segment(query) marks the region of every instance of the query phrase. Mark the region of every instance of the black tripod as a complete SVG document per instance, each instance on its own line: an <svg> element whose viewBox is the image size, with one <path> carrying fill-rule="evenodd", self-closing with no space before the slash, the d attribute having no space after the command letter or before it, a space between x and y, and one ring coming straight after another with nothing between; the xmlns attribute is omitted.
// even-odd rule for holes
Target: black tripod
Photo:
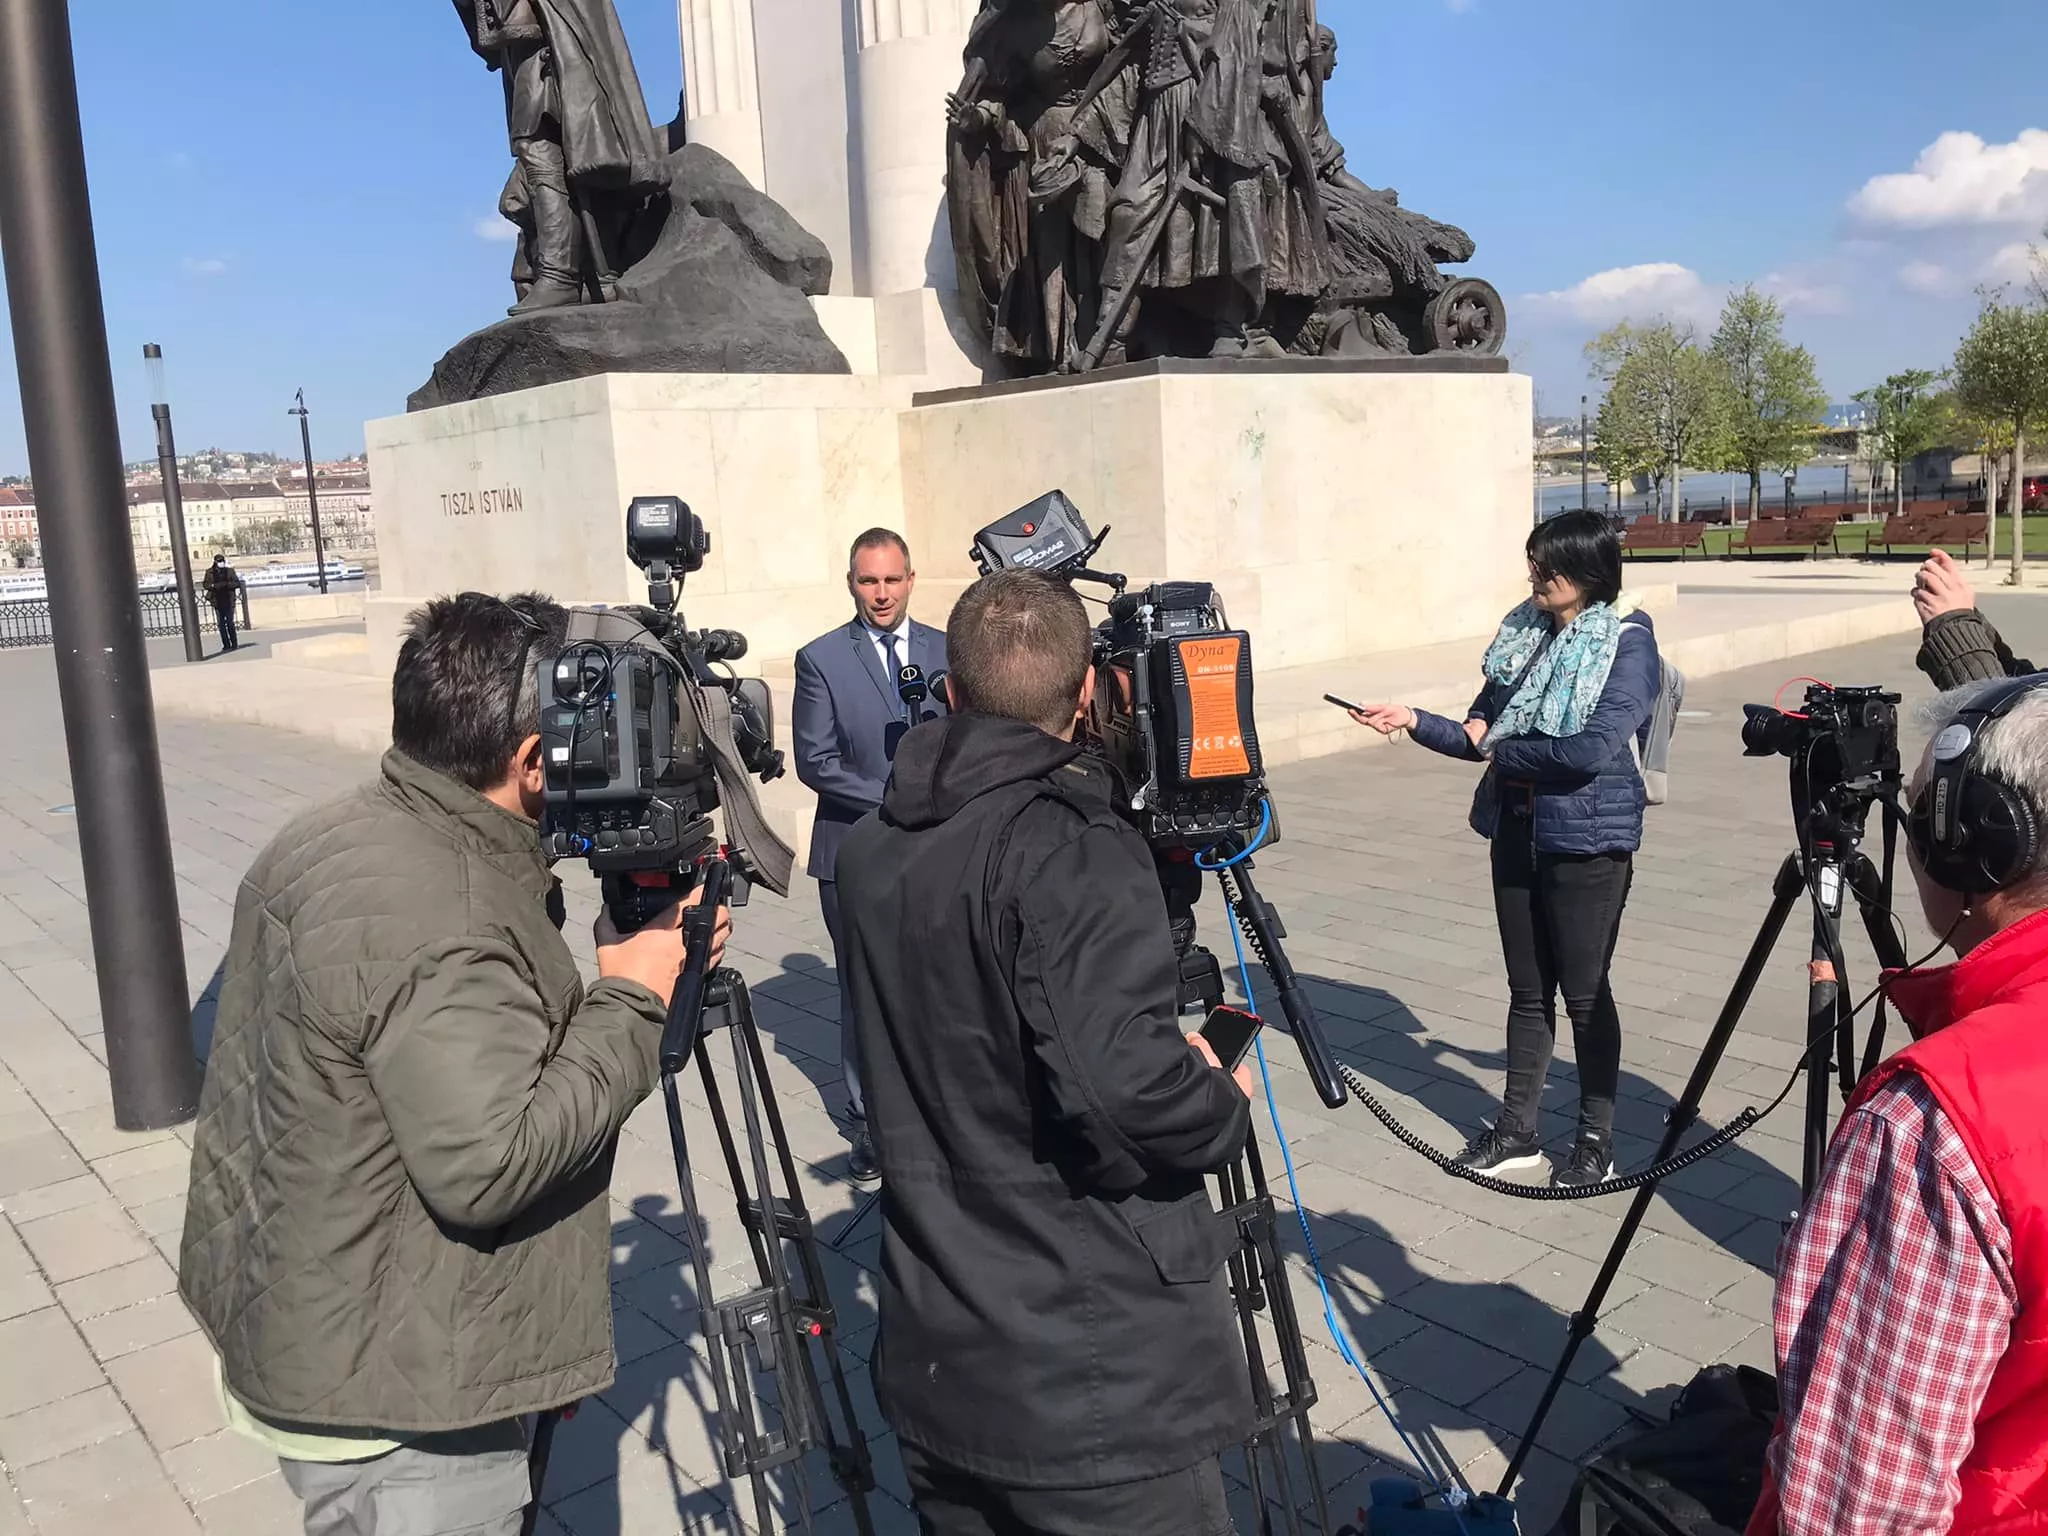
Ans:
<svg viewBox="0 0 2048 1536"><path fill-rule="evenodd" d="M795 1513L783 1528L815 1529L805 1455L823 1448L833 1480L849 1495L853 1525L859 1536L874 1536L865 1495L875 1487L871 1460L852 1403L837 1344L837 1324L816 1241L768 1073L746 983L737 970L707 968L717 910L726 899L731 873L723 859L709 859L696 869L702 902L685 913L686 961L673 995L660 1047L659 1065L703 1328L717 1398L724 1470L728 1479L749 1478L755 1498L755 1529L773 1531L768 1472L791 1467ZM759 1284L722 1300L716 1297L689 1155L677 1077L694 1054L728 1177L747 1234ZM708 1048L719 1031L732 1041L731 1072L745 1139L744 1159ZM536 1429L532 1460L535 1511L556 1416L546 1415ZM836 1424L819 1377L820 1355L837 1409Z"/></svg>
<svg viewBox="0 0 2048 1536"><path fill-rule="evenodd" d="M1701 1101L1794 908L1804 897L1814 909L1809 977L1808 1044L1802 1063L1807 1080L1801 1186L1802 1200L1818 1180L1830 1133L1830 1070L1839 1064L1841 1091L1846 1095L1861 1075L1855 1059L1841 932L1845 892L1854 897L1874 951L1885 969L1904 969L1910 962L1890 921L1899 773L1895 747L1890 758L1869 774L1814 796L1802 786L1802 772L1811 768L1803 754L1793 757L1794 804L1801 831L1801 846L1784 860L1773 882L1773 899L1680 1098L1667 1115L1665 1131L1651 1165L1667 1163L1697 1118ZM1641 1184L1581 1308L1569 1320L1567 1342L1499 1485L1499 1495L1508 1496L1580 1348L1595 1330L1603 1303L1661 1180ZM1881 877L1860 845L1871 806L1883 807L1884 868ZM1876 1066L1882 1047L1884 1018L1881 999L1860 1071Z"/></svg>

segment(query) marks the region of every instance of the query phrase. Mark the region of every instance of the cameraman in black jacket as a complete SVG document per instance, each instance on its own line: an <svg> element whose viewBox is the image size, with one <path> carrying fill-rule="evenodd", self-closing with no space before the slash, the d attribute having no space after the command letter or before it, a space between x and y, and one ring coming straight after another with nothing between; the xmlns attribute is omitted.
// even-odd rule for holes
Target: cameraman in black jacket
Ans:
<svg viewBox="0 0 2048 1536"><path fill-rule="evenodd" d="M1014 568L982 577L957 603L946 632L954 713L904 737L881 808L851 831L837 860L849 976L871 1128L883 1174L884 1242L875 1379L880 1402L898 1437L925 1536L1221 1536L1230 1529L1217 1453L1248 1436L1253 1407L1240 1338L1222 1272L1238 1234L1214 1209L1202 1177L1237 1158L1249 1132L1250 1071L1227 1076L1199 1037L1183 1038L1176 1022L1177 969L1154 861L1143 838L1116 813L1108 770L1068 740L1091 695L1090 627L1079 597L1056 579Z"/></svg>

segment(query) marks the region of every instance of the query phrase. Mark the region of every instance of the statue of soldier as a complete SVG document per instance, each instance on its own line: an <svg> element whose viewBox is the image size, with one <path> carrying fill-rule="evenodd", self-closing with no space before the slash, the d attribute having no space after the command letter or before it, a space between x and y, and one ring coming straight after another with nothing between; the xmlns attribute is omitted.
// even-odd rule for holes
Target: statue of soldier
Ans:
<svg viewBox="0 0 2048 1536"><path fill-rule="evenodd" d="M654 132L627 43L610 0L453 0L475 52L503 79L508 130L515 165L499 202L500 212L522 231L512 275L519 296L513 315L614 298L617 276L631 261L648 225L649 204L667 190L663 145Z"/></svg>

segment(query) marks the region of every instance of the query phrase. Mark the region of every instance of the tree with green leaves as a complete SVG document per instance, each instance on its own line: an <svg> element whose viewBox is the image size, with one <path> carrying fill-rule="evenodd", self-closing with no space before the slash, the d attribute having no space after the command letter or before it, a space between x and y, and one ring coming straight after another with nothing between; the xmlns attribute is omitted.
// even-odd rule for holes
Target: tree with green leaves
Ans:
<svg viewBox="0 0 2048 1536"><path fill-rule="evenodd" d="M18 568L25 567L36 554L36 545L31 541L24 539L18 539L9 544L9 553Z"/></svg>
<svg viewBox="0 0 2048 1536"><path fill-rule="evenodd" d="M1895 515L1904 512L1904 466L1939 442L1943 426L1943 412L1935 390L1941 375L1929 370L1913 369L1888 376L1882 384L1859 392L1852 397L1866 411L1862 432L1875 438L1882 463L1891 467L1894 477Z"/></svg>
<svg viewBox="0 0 2048 1536"><path fill-rule="evenodd" d="M2012 423L2002 417L1983 413L1966 404L1952 388L1941 397L1954 446L1975 449L1982 461L1989 529L1983 559L1984 569L1989 570L1994 563L2001 466L2013 446Z"/></svg>
<svg viewBox="0 0 2048 1536"><path fill-rule="evenodd" d="M1723 452L1730 412L1729 392L1722 368L1698 345L1692 327L1663 320L1644 327L1623 322L1593 340L1585 347L1589 368L1606 386L1597 431L1599 461L1609 472L1648 473L1654 482L1656 516L1663 519L1663 485L1671 481L1673 519L1680 513L1679 489L1685 464L1714 464Z"/></svg>
<svg viewBox="0 0 2048 1536"><path fill-rule="evenodd" d="M1787 472L1811 457L1812 435L1824 425L1829 402L1808 349L1787 343L1783 334L1783 312L1777 301L1749 286L1729 296L1708 350L1726 378L1729 405L1724 456L1717 467L1746 473L1749 481L1749 518L1759 516L1761 476L1767 471Z"/></svg>
<svg viewBox="0 0 2048 1536"><path fill-rule="evenodd" d="M1955 392L1958 403L1971 414L2011 424L2015 472L2009 477L2010 585L2020 585L2024 578L2023 497L2027 430L2048 419L2048 307L2008 304L1995 294L1986 298L1972 327L1958 347L1954 366Z"/></svg>

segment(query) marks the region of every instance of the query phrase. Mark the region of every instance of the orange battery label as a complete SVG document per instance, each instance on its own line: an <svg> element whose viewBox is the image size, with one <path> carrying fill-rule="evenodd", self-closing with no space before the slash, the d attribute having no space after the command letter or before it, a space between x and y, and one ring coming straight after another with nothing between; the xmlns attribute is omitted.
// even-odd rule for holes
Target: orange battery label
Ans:
<svg viewBox="0 0 2048 1536"><path fill-rule="evenodd" d="M1190 709L1191 756L1188 773L1191 780L1244 777L1252 771L1238 714L1238 676L1242 637L1228 636L1211 639L1188 639L1180 642L1178 652L1187 681Z"/></svg>

